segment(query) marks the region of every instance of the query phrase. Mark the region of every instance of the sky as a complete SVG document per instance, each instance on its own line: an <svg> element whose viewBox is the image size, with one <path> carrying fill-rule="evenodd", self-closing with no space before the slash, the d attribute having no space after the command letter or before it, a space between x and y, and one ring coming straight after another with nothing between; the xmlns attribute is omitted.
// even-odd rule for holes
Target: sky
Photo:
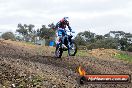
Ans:
<svg viewBox="0 0 132 88"><path fill-rule="evenodd" d="M35 29L37 29L41 27L41 25L47 25L53 22L55 24L61 19L64 17L69 17L70 24L72 28L72 30L76 32L76 33L85 31L89 31L93 32L97 34L102 34L102 35L114 30L121 31L129 32L132 33L132 0L0 0L0 32L12 31L13 33L17 29L17 25L18 23L25 24L33 24L35 25Z"/></svg>

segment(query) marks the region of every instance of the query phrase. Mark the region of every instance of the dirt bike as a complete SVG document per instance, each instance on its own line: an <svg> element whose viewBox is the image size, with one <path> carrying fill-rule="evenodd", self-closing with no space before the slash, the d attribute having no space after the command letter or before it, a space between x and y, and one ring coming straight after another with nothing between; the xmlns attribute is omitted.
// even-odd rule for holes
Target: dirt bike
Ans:
<svg viewBox="0 0 132 88"><path fill-rule="evenodd" d="M72 33L76 33L72 31L67 31L71 33L68 35L67 32L64 38L64 43L67 48L66 49L62 47L62 41L58 44L56 46L55 55L57 58L61 58L61 57L63 53L63 51L68 51L68 55L71 56L75 56L75 55L77 52L77 46L73 39L72 40L73 36Z"/></svg>

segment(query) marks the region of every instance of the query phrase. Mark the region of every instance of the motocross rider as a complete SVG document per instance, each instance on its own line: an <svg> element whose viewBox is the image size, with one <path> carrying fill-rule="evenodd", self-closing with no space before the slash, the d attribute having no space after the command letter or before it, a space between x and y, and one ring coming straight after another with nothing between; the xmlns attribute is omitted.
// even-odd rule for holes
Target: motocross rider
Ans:
<svg viewBox="0 0 132 88"><path fill-rule="evenodd" d="M68 17L65 17L59 21L56 25L57 33L57 37L58 35L56 43L59 44L61 42L62 42L62 46L63 48L67 48L65 44L64 43L64 39L66 32L66 28L67 26L70 31L72 30L69 24L68 18L69 19Z"/></svg>

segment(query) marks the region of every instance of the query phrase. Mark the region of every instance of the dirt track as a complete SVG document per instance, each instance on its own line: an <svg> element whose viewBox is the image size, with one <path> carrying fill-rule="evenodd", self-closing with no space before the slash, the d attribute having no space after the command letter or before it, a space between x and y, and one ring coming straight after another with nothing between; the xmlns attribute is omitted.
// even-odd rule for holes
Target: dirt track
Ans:
<svg viewBox="0 0 132 88"><path fill-rule="evenodd" d="M51 88L79 88L77 87L86 88L114 88L112 87L121 88L132 88L132 83L126 84L95 84L79 85L77 80L79 79L79 75L77 69L79 65L80 65L84 66L87 73L88 74L131 74L132 76L132 64L119 60L113 58L105 59L104 58L100 59L95 58L91 56L87 57L64 57L61 59L55 59L53 53L48 53L39 54L35 52L34 48L29 48L25 45L14 44L13 42L6 41L2 41L0 40L0 84L0 88L3 86L7 87L7 88L12 86L17 87L24 86L28 88L34 87Z"/></svg>

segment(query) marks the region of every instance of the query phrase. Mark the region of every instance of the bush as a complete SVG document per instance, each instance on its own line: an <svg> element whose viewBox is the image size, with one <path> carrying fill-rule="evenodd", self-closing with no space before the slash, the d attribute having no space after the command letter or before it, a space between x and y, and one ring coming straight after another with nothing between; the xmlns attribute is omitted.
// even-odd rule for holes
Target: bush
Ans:
<svg viewBox="0 0 132 88"><path fill-rule="evenodd" d="M89 50L93 49L102 48L113 49L117 49L117 44L118 44L116 40L112 39L105 39L101 40L97 40L95 43L91 43L87 45L87 49L91 49Z"/></svg>
<svg viewBox="0 0 132 88"><path fill-rule="evenodd" d="M127 51L132 52L132 45L130 45L127 49Z"/></svg>
<svg viewBox="0 0 132 88"><path fill-rule="evenodd" d="M76 44L78 45L85 46L86 45L86 41L80 36L76 36L75 39Z"/></svg>
<svg viewBox="0 0 132 88"><path fill-rule="evenodd" d="M15 39L16 41L15 36L12 32L6 32L2 34L2 38L6 40L10 39L14 41Z"/></svg>
<svg viewBox="0 0 132 88"><path fill-rule="evenodd" d="M87 50L87 46L78 46L78 49L81 50Z"/></svg>

